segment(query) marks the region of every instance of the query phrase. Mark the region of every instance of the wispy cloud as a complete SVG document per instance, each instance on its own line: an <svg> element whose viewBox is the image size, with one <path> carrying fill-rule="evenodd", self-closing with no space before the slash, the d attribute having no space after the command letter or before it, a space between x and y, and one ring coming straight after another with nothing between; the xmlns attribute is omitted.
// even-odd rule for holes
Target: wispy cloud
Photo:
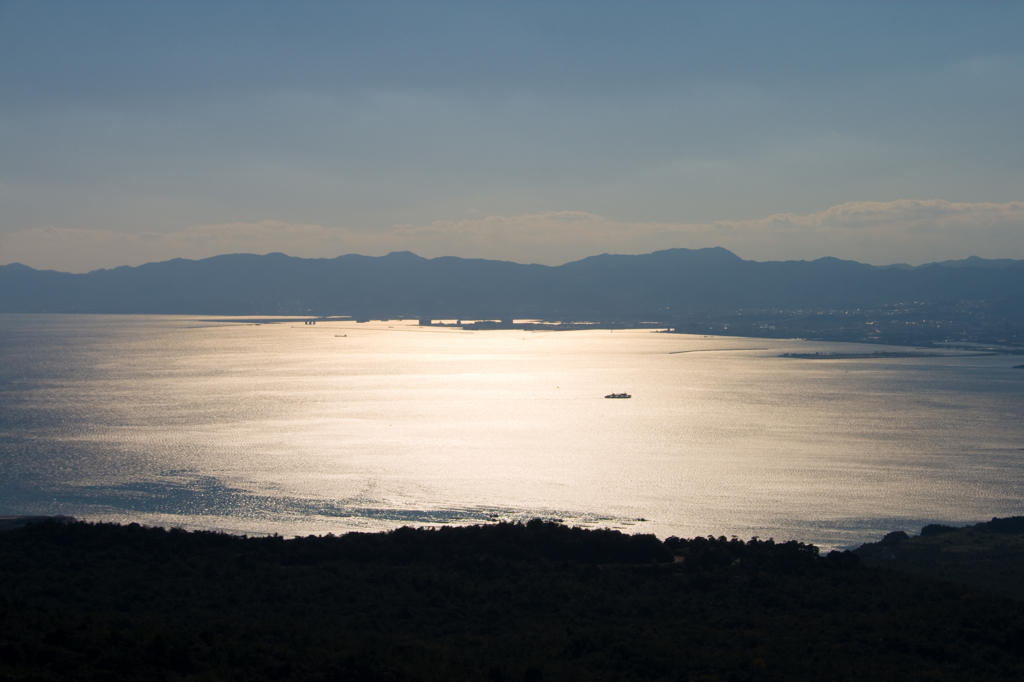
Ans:
<svg viewBox="0 0 1024 682"><path fill-rule="evenodd" d="M848 202L811 214L775 214L762 219L692 224L652 222L618 222L587 212L565 211L509 216L470 217L460 220L398 225L385 232L268 221L197 226L175 232L122 233L113 231L47 227L16 232L0 238L0 260L5 263L18 261L33 267L80 272L103 267L133 265L179 257L197 259L225 253L266 253L278 251L301 257L331 257L348 253L380 255L397 250L409 250L426 257L446 256L497 259L554 265L600 253L643 253L666 248L723 246L745 258L757 260L811 259L830 256L878 264L901 262L918 263L970 256L1024 258L1024 202L994 203L957 203L940 200L901 200L888 202Z"/></svg>

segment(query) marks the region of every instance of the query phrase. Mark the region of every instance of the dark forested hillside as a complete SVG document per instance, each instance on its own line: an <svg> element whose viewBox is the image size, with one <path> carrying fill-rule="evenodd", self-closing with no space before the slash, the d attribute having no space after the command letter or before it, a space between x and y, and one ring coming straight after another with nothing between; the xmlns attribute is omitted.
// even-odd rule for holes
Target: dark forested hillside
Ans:
<svg viewBox="0 0 1024 682"><path fill-rule="evenodd" d="M48 522L0 532L0 679L7 680L695 680L1014 680L1024 678L1024 605L956 584L863 566L851 552L820 556L813 545L719 538L669 539L576 529L539 522L289 539L253 538L117 525Z"/></svg>
<svg viewBox="0 0 1024 682"><path fill-rule="evenodd" d="M857 549L857 554L867 563L910 573L969 584L1024 601L1024 517L995 518L988 522L957 528L939 524L926 525L919 535L912 537L901 531L891 533L877 543L868 543Z"/></svg>

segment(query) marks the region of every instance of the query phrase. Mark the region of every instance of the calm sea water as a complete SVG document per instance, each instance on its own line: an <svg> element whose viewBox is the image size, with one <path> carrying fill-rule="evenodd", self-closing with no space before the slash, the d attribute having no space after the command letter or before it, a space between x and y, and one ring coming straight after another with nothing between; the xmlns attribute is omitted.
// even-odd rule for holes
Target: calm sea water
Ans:
<svg viewBox="0 0 1024 682"><path fill-rule="evenodd" d="M647 331L475 332L418 327L409 322L244 324L192 317L0 315L0 514L65 514L87 519L291 535L541 517L665 536L730 535L800 539L827 548L860 544L895 529L915 530L930 522L962 523L1024 513L1024 371L1010 368L1021 359L1001 356L805 360L777 357L785 352L875 351L880 347L783 340L672 335ZM609 392L630 392L631 400L604 400Z"/></svg>

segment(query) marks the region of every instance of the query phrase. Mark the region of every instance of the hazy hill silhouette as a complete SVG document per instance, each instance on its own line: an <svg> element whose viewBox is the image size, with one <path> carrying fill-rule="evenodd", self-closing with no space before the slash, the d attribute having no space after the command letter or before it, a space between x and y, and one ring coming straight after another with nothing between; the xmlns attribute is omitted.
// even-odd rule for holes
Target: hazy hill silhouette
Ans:
<svg viewBox="0 0 1024 682"><path fill-rule="evenodd" d="M347 255L331 259L302 259L275 253L262 256L244 254L224 255L195 261L182 259L75 274L36 270L16 263L0 267L0 312L195 314L230 315L347 315L380 317L598 319L671 319L674 314L761 308L797 309L862 308L911 301L951 304L961 301L979 301L1008 315L1024 312L1024 261L971 259L912 267L904 265L878 267L829 257L811 261L759 262L743 260L723 248L673 249L642 255L600 255L554 267L451 257L426 259L404 251L378 257Z"/></svg>

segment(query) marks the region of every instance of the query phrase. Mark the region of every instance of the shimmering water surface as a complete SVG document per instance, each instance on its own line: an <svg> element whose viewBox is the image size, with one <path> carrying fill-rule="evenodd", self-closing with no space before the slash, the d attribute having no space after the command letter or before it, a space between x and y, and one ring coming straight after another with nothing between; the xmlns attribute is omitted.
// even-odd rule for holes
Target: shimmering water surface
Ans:
<svg viewBox="0 0 1024 682"><path fill-rule="evenodd" d="M0 514L49 514L232 531L292 535L537 517L660 535L732 535L804 540L826 548L858 544L898 528L914 530L929 522L968 522L1024 513L1024 370L1012 369L1022 358L996 356L805 360L777 357L784 352L876 351L879 346L664 334L649 331L479 332L419 327L410 322L249 324L191 317L0 315ZM631 400L606 400L605 393L631 392Z"/></svg>

